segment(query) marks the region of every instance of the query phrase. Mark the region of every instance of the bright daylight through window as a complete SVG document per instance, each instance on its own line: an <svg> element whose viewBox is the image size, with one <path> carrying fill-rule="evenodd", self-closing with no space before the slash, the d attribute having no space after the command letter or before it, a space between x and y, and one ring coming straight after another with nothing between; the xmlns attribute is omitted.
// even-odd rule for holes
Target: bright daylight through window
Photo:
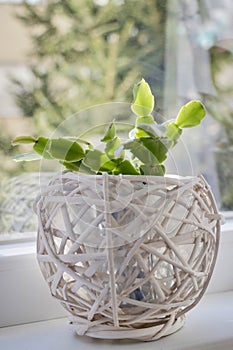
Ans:
<svg viewBox="0 0 233 350"><path fill-rule="evenodd" d="M60 2L54 1L0 1L0 18L2 29L0 35L1 50L0 57L0 198L0 241L35 239L36 219L32 206L37 193L45 188L52 174L59 170L55 164L44 161L22 162L14 162L13 158L16 154L26 152L30 149L27 145L12 147L11 140L18 135L51 135L55 132L61 136L72 135L78 130L90 130L94 124L100 124L119 117L126 105L132 101L132 86L143 77L149 83L156 98L155 110L153 115L156 121L163 122L165 117L174 118L182 105L193 99L201 100L206 107L207 115L202 124L190 132L183 134L182 141L170 155L166 163L167 173L186 175L202 174L211 186L221 211L228 212L228 217L233 209L233 69L232 61L233 49L233 8L231 0L193 0L154 0L150 1L130 0L69 0ZM102 111L101 120L96 119L99 113L95 113L95 105L98 110ZM115 109L114 101L123 103Z"/></svg>
<svg viewBox="0 0 233 350"><path fill-rule="evenodd" d="M154 346L151 340L156 340L160 349L233 349L232 317L233 279L229 267L233 265L233 52L233 0L0 0L0 269L1 289L0 349L26 348L48 350L53 343L57 348L90 349L103 344L81 335L115 338L110 347L119 346L118 339L149 340L146 344L148 350ZM66 318L68 312L71 327L80 336L72 337Z"/></svg>

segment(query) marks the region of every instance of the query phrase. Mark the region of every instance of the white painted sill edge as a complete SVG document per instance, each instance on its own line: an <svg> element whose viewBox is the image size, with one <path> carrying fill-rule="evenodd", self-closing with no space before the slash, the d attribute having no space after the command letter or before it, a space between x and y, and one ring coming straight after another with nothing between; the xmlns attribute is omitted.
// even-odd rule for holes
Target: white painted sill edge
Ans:
<svg viewBox="0 0 233 350"><path fill-rule="evenodd" d="M186 318L186 322L183 328L175 334L161 339L155 342L141 343L131 343L117 340L113 341L107 341L85 337L78 337L69 326L66 318L55 319L53 320L33 323L17 326L2 328L0 330L0 348L6 350L11 350L15 349L20 350L30 349L37 350L52 350L50 349L62 350L66 349L73 350L79 349L86 350L119 350L120 347L124 350L141 350L142 348L146 350L158 349L175 350L233 350L233 292L206 294L198 305L187 314Z"/></svg>
<svg viewBox="0 0 233 350"><path fill-rule="evenodd" d="M13 243L0 246L0 277L1 283L0 296L0 327L10 326L53 319L66 316L66 312L55 299L50 296L48 288L41 274L36 258L36 253L35 242L29 241L30 242ZM233 265L233 218L227 218L226 223L222 227L219 253L215 269L209 286L207 290L207 294L216 293L221 293L229 291L233 291L233 274L229 274L229 270Z"/></svg>

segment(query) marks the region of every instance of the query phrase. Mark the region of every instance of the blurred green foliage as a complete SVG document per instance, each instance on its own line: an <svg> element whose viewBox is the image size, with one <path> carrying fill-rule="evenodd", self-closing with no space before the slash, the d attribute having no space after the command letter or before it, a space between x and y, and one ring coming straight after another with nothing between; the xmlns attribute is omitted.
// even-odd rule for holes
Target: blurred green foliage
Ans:
<svg viewBox="0 0 233 350"><path fill-rule="evenodd" d="M98 0L50 0L36 7L24 2L24 10L19 17L32 32L31 69L32 79L28 84L15 79L16 95L16 101L25 116L34 118L38 132L44 132L55 127L66 118L83 109L98 104L113 101L123 102L132 100L132 84L144 77L150 84L157 97L157 106L162 105L162 98L164 75L164 37L166 10L166 1L162 0L110 0L105 2Z"/></svg>
<svg viewBox="0 0 233 350"><path fill-rule="evenodd" d="M216 96L210 96L208 95L204 96L204 100L206 107L211 115L219 124L221 126L220 133L218 140L218 146L223 149L233 148L233 105L232 101L233 87L231 76L233 77L232 58L232 52L221 48L216 46L213 46L210 50L212 77L216 92Z"/></svg>
<svg viewBox="0 0 233 350"><path fill-rule="evenodd" d="M231 77L233 77L232 56L232 51L215 46L210 49L211 60L212 64L211 65L213 82L215 86L216 92L216 96L210 96L206 95L204 98L205 106L212 117L217 121L220 126L217 143L217 146L214 155L215 155L215 159L221 205L221 210L233 210L233 151L233 101L232 103L233 86Z"/></svg>

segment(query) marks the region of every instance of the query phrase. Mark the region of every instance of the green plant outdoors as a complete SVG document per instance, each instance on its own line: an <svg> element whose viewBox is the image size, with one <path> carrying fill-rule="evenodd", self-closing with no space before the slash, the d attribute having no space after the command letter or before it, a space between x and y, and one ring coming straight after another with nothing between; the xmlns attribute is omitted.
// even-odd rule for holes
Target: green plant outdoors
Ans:
<svg viewBox="0 0 233 350"><path fill-rule="evenodd" d="M143 79L134 86L133 93L134 98L130 108L136 116L134 128L130 131L128 140L122 142L117 134L116 125L113 121L109 124L101 141L105 145L104 152L94 148L87 140L76 139L69 137L64 137L51 139L41 136L37 138L30 136L19 136L13 140L13 144L29 143L33 143L33 152L15 156L16 161L34 160L43 157L47 159L56 159L69 170L91 174L100 174L104 172L115 175L119 174L140 175L165 175L165 170L164 161L166 160L168 151L176 145L181 134L183 128L193 127L199 124L204 117L206 112L204 107L200 101L192 101L183 106L180 110L175 120L166 121L161 124L157 124L154 120L151 114L154 108L154 97L151 92L149 84Z"/></svg>
<svg viewBox="0 0 233 350"><path fill-rule="evenodd" d="M218 137L217 142L217 147L222 150L226 150L233 149L233 110L232 99L233 87L231 78L233 73L232 64L232 52L223 49L215 46L213 46L210 51L212 76L214 86L216 91L216 95L203 95L202 98L205 104L206 108L212 118L213 117L221 127Z"/></svg>
<svg viewBox="0 0 233 350"><path fill-rule="evenodd" d="M233 155L233 109L232 100L233 86L231 77L233 73L232 62L232 52L215 46L211 48L210 52L212 61L212 66L211 64L213 82L215 87L216 92L215 96L207 95L202 96L207 110L209 112L210 116L214 118L220 126L217 139L216 146L214 153L217 174L218 186L220 196L221 208L223 210L233 210L233 161L232 163Z"/></svg>
<svg viewBox="0 0 233 350"><path fill-rule="evenodd" d="M48 1L40 1L38 5L28 1L23 2L18 13L18 17L30 34L32 47L29 53L30 59L30 79L26 81L21 79L13 78L15 101L25 117L32 117L34 124L39 132L43 134L55 128L68 116L94 105L108 102L119 101L124 102L129 100L131 92L131 86L143 76L157 91L157 106L163 106L164 65L166 14L166 0L104 0L52 0Z"/></svg>

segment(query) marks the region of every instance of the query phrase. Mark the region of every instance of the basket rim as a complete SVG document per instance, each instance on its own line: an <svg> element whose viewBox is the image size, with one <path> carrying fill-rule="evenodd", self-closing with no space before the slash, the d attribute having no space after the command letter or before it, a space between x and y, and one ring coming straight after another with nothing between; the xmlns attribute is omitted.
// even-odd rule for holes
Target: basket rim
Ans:
<svg viewBox="0 0 233 350"><path fill-rule="evenodd" d="M168 179L187 182L185 181L190 181L199 179L204 177L201 175L187 175L167 174L163 175L165 176L149 175L137 175L119 174L117 175L109 174L106 172L101 173L103 174L87 174L70 171L63 171L63 172L55 174L54 178L65 177L70 175L68 174L72 174L72 177L79 179L85 178L92 179L90 178L97 179L101 179L105 177L107 177L110 179L125 179L129 180L132 179L144 181L145 179L156 180L164 180Z"/></svg>

